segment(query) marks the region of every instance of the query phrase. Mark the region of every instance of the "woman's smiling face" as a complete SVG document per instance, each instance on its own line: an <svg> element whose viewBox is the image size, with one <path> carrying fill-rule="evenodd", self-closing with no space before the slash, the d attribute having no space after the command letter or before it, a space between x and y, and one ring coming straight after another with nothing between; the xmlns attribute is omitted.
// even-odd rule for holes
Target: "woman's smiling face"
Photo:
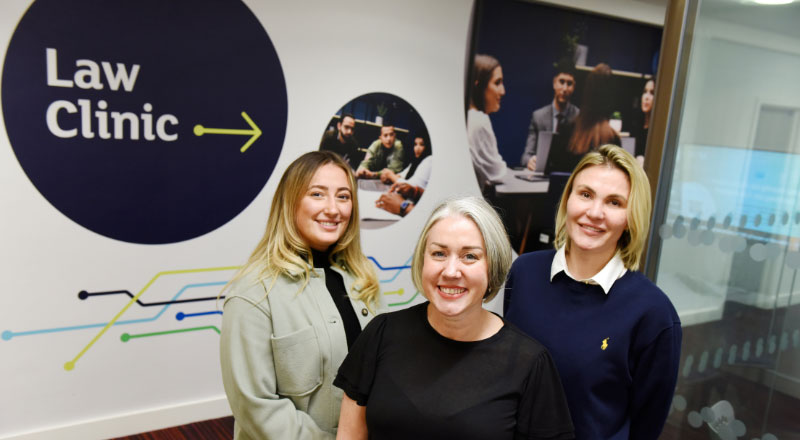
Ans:
<svg viewBox="0 0 800 440"><path fill-rule="evenodd" d="M459 215L453 215L442 219L435 223L429 231L426 244L422 270L422 281L424 293L433 307L429 307L429 313L439 315L435 318L450 318L464 316L481 309L481 304L488 287L488 264L484 241L480 231L474 221Z"/></svg>

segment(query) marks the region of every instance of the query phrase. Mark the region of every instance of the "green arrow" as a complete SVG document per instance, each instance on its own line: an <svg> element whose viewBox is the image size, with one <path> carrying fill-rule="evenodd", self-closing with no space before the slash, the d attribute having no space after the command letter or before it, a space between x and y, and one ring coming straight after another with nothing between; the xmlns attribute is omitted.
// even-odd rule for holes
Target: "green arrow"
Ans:
<svg viewBox="0 0 800 440"><path fill-rule="evenodd" d="M199 124L195 126L193 131L196 136L201 136L206 133L211 134L240 135L248 135L253 136L241 147L240 151L243 153L261 136L262 132L259 128L247 114L244 110L241 114L242 116L252 129L248 130L246 129L236 129L208 128Z"/></svg>

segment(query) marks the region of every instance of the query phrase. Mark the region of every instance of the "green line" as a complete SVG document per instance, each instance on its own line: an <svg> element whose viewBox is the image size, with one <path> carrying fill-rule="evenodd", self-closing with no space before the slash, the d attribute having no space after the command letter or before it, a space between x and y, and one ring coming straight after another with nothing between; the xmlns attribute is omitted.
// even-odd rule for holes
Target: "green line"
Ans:
<svg viewBox="0 0 800 440"><path fill-rule="evenodd" d="M387 305L390 307L398 306L405 305L406 305L412 302L417 296L421 292L417 291L408 301L403 302L391 303Z"/></svg>
<svg viewBox="0 0 800 440"><path fill-rule="evenodd" d="M405 289L401 288L395 291L388 291L382 293L385 295L402 295L404 292L404 290Z"/></svg>
<svg viewBox="0 0 800 440"><path fill-rule="evenodd" d="M113 319L109 321L106 325L73 359L64 364L64 369L67 371L74 369L76 363L103 335L127 310L130 306L134 304L157 279L163 275L207 272L239 269L239 266L230 266L228 267L207 268L195 269L179 270L163 271L156 274L116 315Z"/></svg>
<svg viewBox="0 0 800 440"><path fill-rule="evenodd" d="M204 326L198 327L164 331L147 333L137 334L133 334L123 333L120 338L122 342L128 342L130 339L156 336L193 331L208 330L213 330L220 334L220 330L216 326L210 325L212 326Z"/></svg>

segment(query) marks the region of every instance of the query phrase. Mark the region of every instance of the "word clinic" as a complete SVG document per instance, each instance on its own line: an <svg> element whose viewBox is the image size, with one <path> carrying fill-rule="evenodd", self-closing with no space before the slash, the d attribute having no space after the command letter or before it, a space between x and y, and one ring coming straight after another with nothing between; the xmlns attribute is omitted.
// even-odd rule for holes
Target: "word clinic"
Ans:
<svg viewBox="0 0 800 440"><path fill-rule="evenodd" d="M109 115L113 126L113 138L118 140L126 139L125 122L129 127L127 131L130 140L140 140L140 134L147 142L159 139L163 141L175 141L178 137L177 133L168 133L167 128L178 125L178 118L171 114L163 114L154 119L153 107L149 102L143 105L143 113L108 111L108 103L104 100L99 100L96 106L98 110L92 111L92 102L88 99L77 99L77 106L68 100L56 100L49 105L46 112L46 124L51 133L60 138L72 138L78 135L78 121L63 115L80 113L80 136L89 140L95 137L95 128L100 139L111 139L112 133L109 123ZM46 48L47 86L70 88L76 86L82 89L104 90L106 83L111 91L119 91L121 85L124 92L132 92L140 70L139 64L134 64L130 70L122 63L116 63L116 71L108 61L102 61L99 66L94 60L80 59L75 62L77 69L74 74L72 80L59 78L57 64L57 49ZM100 69L101 65L105 80L104 85Z"/></svg>

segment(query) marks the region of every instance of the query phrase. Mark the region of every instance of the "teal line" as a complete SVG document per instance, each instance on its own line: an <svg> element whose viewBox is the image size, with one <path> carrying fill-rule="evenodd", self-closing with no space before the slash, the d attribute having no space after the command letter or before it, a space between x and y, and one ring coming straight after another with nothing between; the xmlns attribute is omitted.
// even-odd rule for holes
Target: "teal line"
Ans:
<svg viewBox="0 0 800 440"><path fill-rule="evenodd" d="M396 269L395 275L388 279L383 280L379 280L380 283L388 283L394 281L399 275L403 270L410 269L409 265L412 259L413 259L413 255L404 262L402 267ZM383 270L379 264L372 257L371 259L379 268L379 269Z"/></svg>
<svg viewBox="0 0 800 440"><path fill-rule="evenodd" d="M2 333L2 340L9 340L14 337L50 333L78 330L108 326L108 322L101 323L80 325L52 328L18 332L14 332L7 330ZM154 316L149 318L116 321L113 325L130 324L149 322L157 320L171 305L167 304ZM227 281L216 282L189 284L180 289L172 299L171 301L175 301L179 297L188 289L193 288L211 286L219 286L227 284Z"/></svg>

